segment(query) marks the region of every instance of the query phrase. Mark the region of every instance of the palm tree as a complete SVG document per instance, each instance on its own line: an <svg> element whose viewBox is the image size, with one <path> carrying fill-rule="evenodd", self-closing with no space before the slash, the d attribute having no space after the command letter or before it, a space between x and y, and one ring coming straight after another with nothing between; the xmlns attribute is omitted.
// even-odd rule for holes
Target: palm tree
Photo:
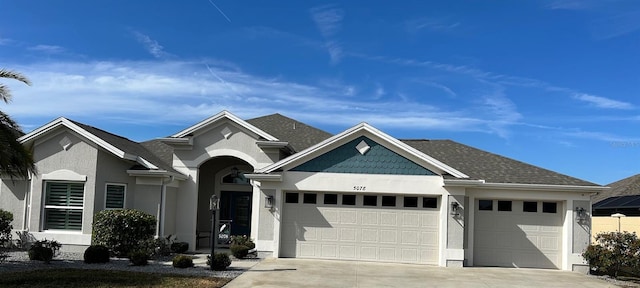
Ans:
<svg viewBox="0 0 640 288"><path fill-rule="evenodd" d="M16 140L24 134L18 124L5 113L0 110L0 174L7 175L12 178L17 177L27 178L30 173L36 173L36 168L31 151ZM0 69L0 78L14 79L22 82L28 85L32 85L29 79L17 72L4 69ZM12 96L8 87L0 83L0 99L6 103L11 101Z"/></svg>

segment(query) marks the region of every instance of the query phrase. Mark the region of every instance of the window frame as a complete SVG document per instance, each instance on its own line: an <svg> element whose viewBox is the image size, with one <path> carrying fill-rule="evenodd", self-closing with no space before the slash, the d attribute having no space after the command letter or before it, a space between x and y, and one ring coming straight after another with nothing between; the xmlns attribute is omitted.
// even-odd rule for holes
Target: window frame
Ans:
<svg viewBox="0 0 640 288"><path fill-rule="evenodd" d="M537 213L538 211L538 201L523 201L523 212L528 213ZM532 212L531 209L527 209L527 203L531 203L535 204L535 208Z"/></svg>
<svg viewBox="0 0 640 288"><path fill-rule="evenodd" d="M421 208L428 209L438 209L439 200L438 197L422 197L422 201ZM433 203L436 205L432 207L427 205L426 205L428 203Z"/></svg>
<svg viewBox="0 0 640 288"><path fill-rule="evenodd" d="M363 195L363 202L362 206L369 207L378 207L378 195ZM375 205L371 205L373 204L368 202L375 198Z"/></svg>
<svg viewBox="0 0 640 288"><path fill-rule="evenodd" d="M303 193L303 199L302 204L317 204L318 197L317 193L308 192L304 192L306 193Z"/></svg>
<svg viewBox="0 0 640 288"><path fill-rule="evenodd" d="M298 204L300 203L300 199L299 194L298 192L285 192L285 198L284 200L285 204ZM294 195L295 193L295 196L296 202L289 201L289 195Z"/></svg>
<svg viewBox="0 0 640 288"><path fill-rule="evenodd" d="M512 212L513 210L513 201L509 200L498 200L497 207L497 211L500 212Z"/></svg>
<svg viewBox="0 0 640 288"><path fill-rule="evenodd" d="M85 196L86 192L86 182L82 181L70 181L48 180L43 181L44 190L44 194L42 198L43 203L42 206L42 215L41 219L42 223L42 231L63 231L75 233L82 233L83 226L84 222ZM64 206L58 205L51 205L47 204L50 194L50 185L54 184L63 184L67 185L67 190L69 190L69 185L74 184L78 184L82 185L82 206L72 206L68 205ZM71 229L48 228L48 210L61 210L66 211L71 210L80 211L80 229ZM66 201L69 202L70 193L71 192L67 191ZM69 226L68 220L65 222L65 226Z"/></svg>
<svg viewBox="0 0 640 288"><path fill-rule="evenodd" d="M125 183L106 182L108 183L105 183L104 204L103 206L105 210L121 210L126 208L126 197L128 188L126 183ZM122 207L120 208L108 208L107 206L108 192L108 187L110 186L119 186L124 187L122 203Z"/></svg>
<svg viewBox="0 0 640 288"><path fill-rule="evenodd" d="M380 203L381 205L381 207L396 207L398 203L398 197L394 195L382 195ZM388 205L391 203L385 203L385 200L389 201L391 198L393 201L393 205Z"/></svg>
<svg viewBox="0 0 640 288"><path fill-rule="evenodd" d="M553 214L557 214L558 212L558 202L553 202L543 201L542 204L542 213ZM553 212L551 212L546 209L548 204L549 206L550 204L554 205L550 207L553 207Z"/></svg>
<svg viewBox="0 0 640 288"><path fill-rule="evenodd" d="M323 204L326 205L338 205L338 194L334 193L324 193L323 196ZM329 199L332 201L326 201L328 200L328 196L332 198L335 197L335 199Z"/></svg>
<svg viewBox="0 0 640 288"><path fill-rule="evenodd" d="M341 198L340 203L340 205L349 206L353 206L357 205L357 196L354 194L341 194L342 197L339 198ZM351 204L350 200L349 203L345 204L345 197L352 198L354 199L348 199L353 201Z"/></svg>
<svg viewBox="0 0 640 288"><path fill-rule="evenodd" d="M478 199L478 205L477 210L480 211L494 211L494 200L490 199ZM484 207L480 203L485 201L490 202L491 204L489 208L491 209L483 209Z"/></svg>

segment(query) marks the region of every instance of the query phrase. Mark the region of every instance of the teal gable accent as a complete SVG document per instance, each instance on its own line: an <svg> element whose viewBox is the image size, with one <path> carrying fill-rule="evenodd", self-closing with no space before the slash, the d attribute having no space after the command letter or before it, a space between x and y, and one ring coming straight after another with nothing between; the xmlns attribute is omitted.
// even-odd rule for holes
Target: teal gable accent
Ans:
<svg viewBox="0 0 640 288"><path fill-rule="evenodd" d="M437 175L437 174L390 150L365 136L362 136L341 146L300 165L289 171L314 172L341 173L374 174L413 175ZM355 148L363 139L371 148L363 155Z"/></svg>

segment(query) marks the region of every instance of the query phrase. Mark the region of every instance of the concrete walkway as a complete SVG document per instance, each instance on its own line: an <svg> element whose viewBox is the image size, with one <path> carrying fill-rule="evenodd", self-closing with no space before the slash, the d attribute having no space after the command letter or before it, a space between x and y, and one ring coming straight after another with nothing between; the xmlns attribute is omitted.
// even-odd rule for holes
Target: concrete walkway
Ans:
<svg viewBox="0 0 640 288"><path fill-rule="evenodd" d="M460 268L447 268L421 265L378 263L347 261L295 259L278 259L270 258L262 261L229 283L225 287L231 288L242 287L533 287L537 288L568 287L594 288L599 287L619 287L605 281L594 277L573 272L539 269L491 268L472 267Z"/></svg>

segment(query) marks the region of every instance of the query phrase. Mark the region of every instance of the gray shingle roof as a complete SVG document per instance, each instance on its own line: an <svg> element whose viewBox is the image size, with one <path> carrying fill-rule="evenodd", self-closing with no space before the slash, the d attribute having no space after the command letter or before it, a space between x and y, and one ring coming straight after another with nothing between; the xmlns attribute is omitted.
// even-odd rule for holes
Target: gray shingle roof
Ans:
<svg viewBox="0 0 640 288"><path fill-rule="evenodd" d="M473 179L482 179L489 183L545 184L558 185L599 186L600 185L565 175L512 159L475 148L449 140L400 140L403 142L467 175Z"/></svg>
<svg viewBox="0 0 640 288"><path fill-rule="evenodd" d="M597 194L592 197L592 202L596 203L610 197L625 196L636 195L640 195L640 174L637 174L606 185L612 189L608 190Z"/></svg>
<svg viewBox="0 0 640 288"><path fill-rule="evenodd" d="M167 162L156 155L156 151L153 152L145 148L142 144L114 134L105 131L76 121L70 120L72 122L88 132L96 136L121 150L128 154L139 156L150 162L159 168L170 172L182 174L171 167L172 160Z"/></svg>
<svg viewBox="0 0 640 288"><path fill-rule="evenodd" d="M287 117L277 113L247 120L245 120L249 123L283 141L287 141L292 148L297 152L301 151L326 139L332 136L332 134Z"/></svg>

